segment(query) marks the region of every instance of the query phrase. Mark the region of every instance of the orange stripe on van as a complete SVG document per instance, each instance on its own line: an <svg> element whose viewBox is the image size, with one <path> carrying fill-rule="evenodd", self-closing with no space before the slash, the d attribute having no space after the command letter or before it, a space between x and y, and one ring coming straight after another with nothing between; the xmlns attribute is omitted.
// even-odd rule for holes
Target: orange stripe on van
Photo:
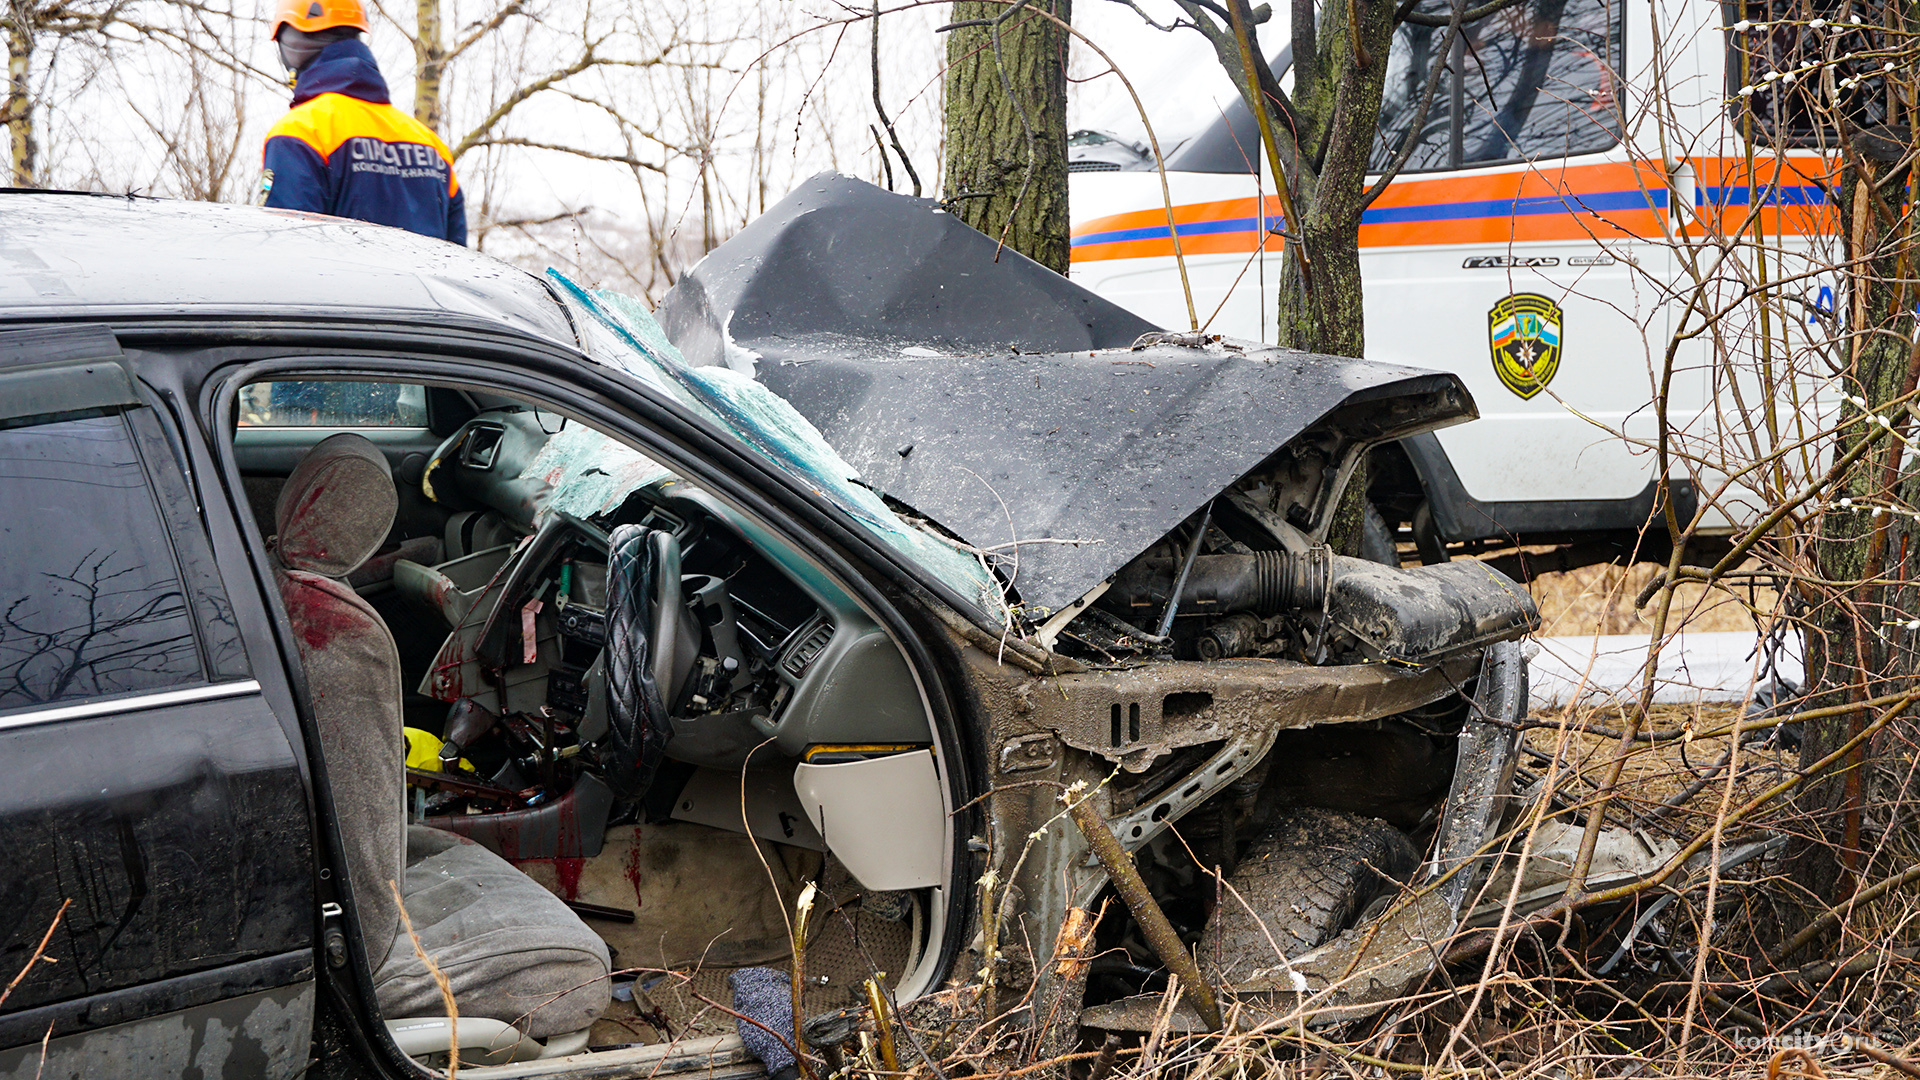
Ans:
<svg viewBox="0 0 1920 1080"><path fill-rule="evenodd" d="M1397 180L1363 215L1358 237L1362 249L1441 244L1501 244L1546 241L1596 241L1661 237L1669 199L1663 170L1647 162L1568 166L1558 170ZM1830 234L1838 225L1829 193L1834 164L1815 157L1758 162L1751 178L1741 159L1696 159L1695 215L1725 230L1751 228L1756 211L1763 229L1773 235ZM1269 251L1280 249L1278 197L1266 197L1263 216L1254 198L1177 205L1172 215L1186 254L1252 253L1264 232ZM1074 261L1172 256L1175 250L1164 207L1092 219L1072 231Z"/></svg>

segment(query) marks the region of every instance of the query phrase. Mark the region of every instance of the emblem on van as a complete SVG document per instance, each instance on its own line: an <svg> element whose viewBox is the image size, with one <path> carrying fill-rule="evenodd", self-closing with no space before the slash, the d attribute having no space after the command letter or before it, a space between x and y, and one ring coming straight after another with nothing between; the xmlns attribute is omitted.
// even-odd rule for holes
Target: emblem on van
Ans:
<svg viewBox="0 0 1920 1080"><path fill-rule="evenodd" d="M1529 399L1538 394L1554 377L1561 359L1562 310L1554 301L1537 293L1516 293L1499 300L1489 312L1489 339L1493 366L1502 383L1520 398Z"/></svg>

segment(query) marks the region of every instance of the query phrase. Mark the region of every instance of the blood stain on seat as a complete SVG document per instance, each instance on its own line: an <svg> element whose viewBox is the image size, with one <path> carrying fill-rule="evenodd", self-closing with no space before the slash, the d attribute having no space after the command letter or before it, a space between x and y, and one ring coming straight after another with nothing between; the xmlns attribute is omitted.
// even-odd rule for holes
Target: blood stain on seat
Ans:
<svg viewBox="0 0 1920 1080"><path fill-rule="evenodd" d="M338 603L322 584L289 574L283 584L282 597L293 630L310 649L324 649L339 634L368 630L368 618L356 609Z"/></svg>

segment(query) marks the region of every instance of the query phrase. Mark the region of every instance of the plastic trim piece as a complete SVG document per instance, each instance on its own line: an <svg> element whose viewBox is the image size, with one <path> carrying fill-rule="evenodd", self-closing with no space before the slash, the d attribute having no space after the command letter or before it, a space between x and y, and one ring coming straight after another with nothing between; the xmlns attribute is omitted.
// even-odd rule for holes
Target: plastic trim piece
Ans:
<svg viewBox="0 0 1920 1080"><path fill-rule="evenodd" d="M796 764L792 783L809 818L829 848L863 887L881 892L944 885L942 859L945 834L945 811L932 753L924 750L866 760L828 765Z"/></svg>
<svg viewBox="0 0 1920 1080"><path fill-rule="evenodd" d="M15 331L0 333L0 427L15 427L75 414L95 415L142 405L130 375L120 361L123 355L111 333L99 328Z"/></svg>

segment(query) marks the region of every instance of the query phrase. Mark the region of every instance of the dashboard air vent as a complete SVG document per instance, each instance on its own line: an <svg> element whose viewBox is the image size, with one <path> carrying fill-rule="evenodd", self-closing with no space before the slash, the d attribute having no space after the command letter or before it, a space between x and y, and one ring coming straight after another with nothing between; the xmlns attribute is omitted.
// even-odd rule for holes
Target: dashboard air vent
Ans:
<svg viewBox="0 0 1920 1080"><path fill-rule="evenodd" d="M822 619L803 634L799 641L790 649L781 664L788 675L797 680L803 676L812 663L830 643L834 633L834 625Z"/></svg>

